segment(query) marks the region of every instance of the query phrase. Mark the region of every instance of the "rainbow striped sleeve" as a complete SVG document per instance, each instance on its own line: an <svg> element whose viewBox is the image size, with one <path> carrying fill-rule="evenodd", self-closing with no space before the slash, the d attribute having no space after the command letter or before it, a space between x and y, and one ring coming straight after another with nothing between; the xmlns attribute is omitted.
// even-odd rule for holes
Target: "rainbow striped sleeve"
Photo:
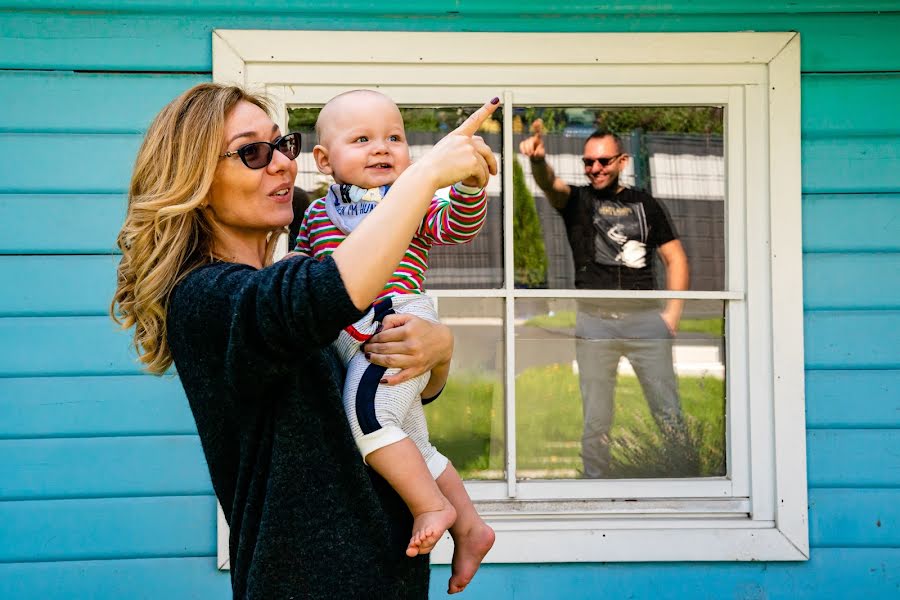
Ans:
<svg viewBox="0 0 900 600"><path fill-rule="evenodd" d="M424 237L430 238L436 245L460 244L469 242L474 238L483 226L486 214L486 194L484 189L477 189L468 188L460 184L456 184L450 188L449 200L437 197L434 198L419 233Z"/></svg>
<svg viewBox="0 0 900 600"><path fill-rule="evenodd" d="M309 210L312 206L312 203L307 209L301 222L301 223L297 238L295 241L295 246L294 251L302 252L311 256L311 249L309 235L309 226L308 222L309 214Z"/></svg>
<svg viewBox="0 0 900 600"><path fill-rule="evenodd" d="M306 212L303 223L306 227L306 233L311 256L318 258L331 254L346 237L344 233L332 223L327 214L325 207L325 198L321 198L310 204ZM304 236L304 229L301 225L300 236Z"/></svg>

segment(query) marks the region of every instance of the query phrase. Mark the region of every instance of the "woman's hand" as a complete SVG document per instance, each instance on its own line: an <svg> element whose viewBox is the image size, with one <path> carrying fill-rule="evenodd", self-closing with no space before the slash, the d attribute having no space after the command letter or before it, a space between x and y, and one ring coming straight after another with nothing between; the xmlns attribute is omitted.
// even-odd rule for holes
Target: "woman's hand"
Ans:
<svg viewBox="0 0 900 600"><path fill-rule="evenodd" d="M409 168L423 169L432 176L435 190L462 181L472 187L485 187L490 176L497 174L498 168L495 156L483 139L475 134L483 123L499 107L499 98L494 98L471 115L456 129L443 138L427 153Z"/></svg>
<svg viewBox="0 0 900 600"><path fill-rule="evenodd" d="M448 365L453 352L453 337L448 327L444 325L427 321L415 316L404 314L389 315L383 320L381 332L372 337L362 348L370 362L391 368L401 368L400 372L385 378L386 383L392 385L403 382L416 376Z"/></svg>

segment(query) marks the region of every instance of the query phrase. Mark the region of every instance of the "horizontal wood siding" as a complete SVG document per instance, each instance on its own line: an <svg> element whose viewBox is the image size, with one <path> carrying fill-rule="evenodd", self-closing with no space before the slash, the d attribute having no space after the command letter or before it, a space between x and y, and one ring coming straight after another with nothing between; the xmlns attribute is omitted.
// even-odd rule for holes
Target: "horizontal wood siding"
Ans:
<svg viewBox="0 0 900 600"><path fill-rule="evenodd" d="M144 130L164 103L188 87L211 78L212 29L294 29L595 32L800 31L802 48L802 150L806 381L811 560L805 563L733 564L486 565L466 595L472 598L749 598L896 597L900 570L900 185L900 10L894 0L801 0L796 1L550 2L543 0L427 0L324 2L138 0L126 3L103 0L0 0L0 146L6 150L0 173L0 371L0 599L224 598L229 596L229 577L216 569L214 500L195 427L178 380L142 375L128 337L105 316L115 279L115 237L123 218L131 167ZM433 568L432 595L442 596L449 568Z"/></svg>

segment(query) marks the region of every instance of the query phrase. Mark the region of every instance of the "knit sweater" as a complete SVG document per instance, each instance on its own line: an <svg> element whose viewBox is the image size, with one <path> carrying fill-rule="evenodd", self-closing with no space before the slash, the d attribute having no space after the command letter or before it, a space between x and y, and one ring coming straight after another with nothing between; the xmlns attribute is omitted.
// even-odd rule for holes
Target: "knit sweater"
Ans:
<svg viewBox="0 0 900 600"><path fill-rule="evenodd" d="M380 477L365 468L350 434L340 397L342 372L330 345L341 329L361 317L349 298L334 261L299 257L259 270L246 265L218 262L193 270L174 290L167 315L168 343L194 416L214 489L230 527L229 551L234 598L427 598L428 558L408 559L404 553L413 520L401 499Z"/></svg>

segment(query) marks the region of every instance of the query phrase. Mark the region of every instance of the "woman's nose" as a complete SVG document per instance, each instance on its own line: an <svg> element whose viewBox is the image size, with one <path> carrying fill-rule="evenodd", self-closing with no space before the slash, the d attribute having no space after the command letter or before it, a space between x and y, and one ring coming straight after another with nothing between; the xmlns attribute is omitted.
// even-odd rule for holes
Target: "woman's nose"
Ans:
<svg viewBox="0 0 900 600"><path fill-rule="evenodd" d="M293 161L280 151L276 149L273 151L273 155L272 159L267 167L271 172L280 172L288 169Z"/></svg>

